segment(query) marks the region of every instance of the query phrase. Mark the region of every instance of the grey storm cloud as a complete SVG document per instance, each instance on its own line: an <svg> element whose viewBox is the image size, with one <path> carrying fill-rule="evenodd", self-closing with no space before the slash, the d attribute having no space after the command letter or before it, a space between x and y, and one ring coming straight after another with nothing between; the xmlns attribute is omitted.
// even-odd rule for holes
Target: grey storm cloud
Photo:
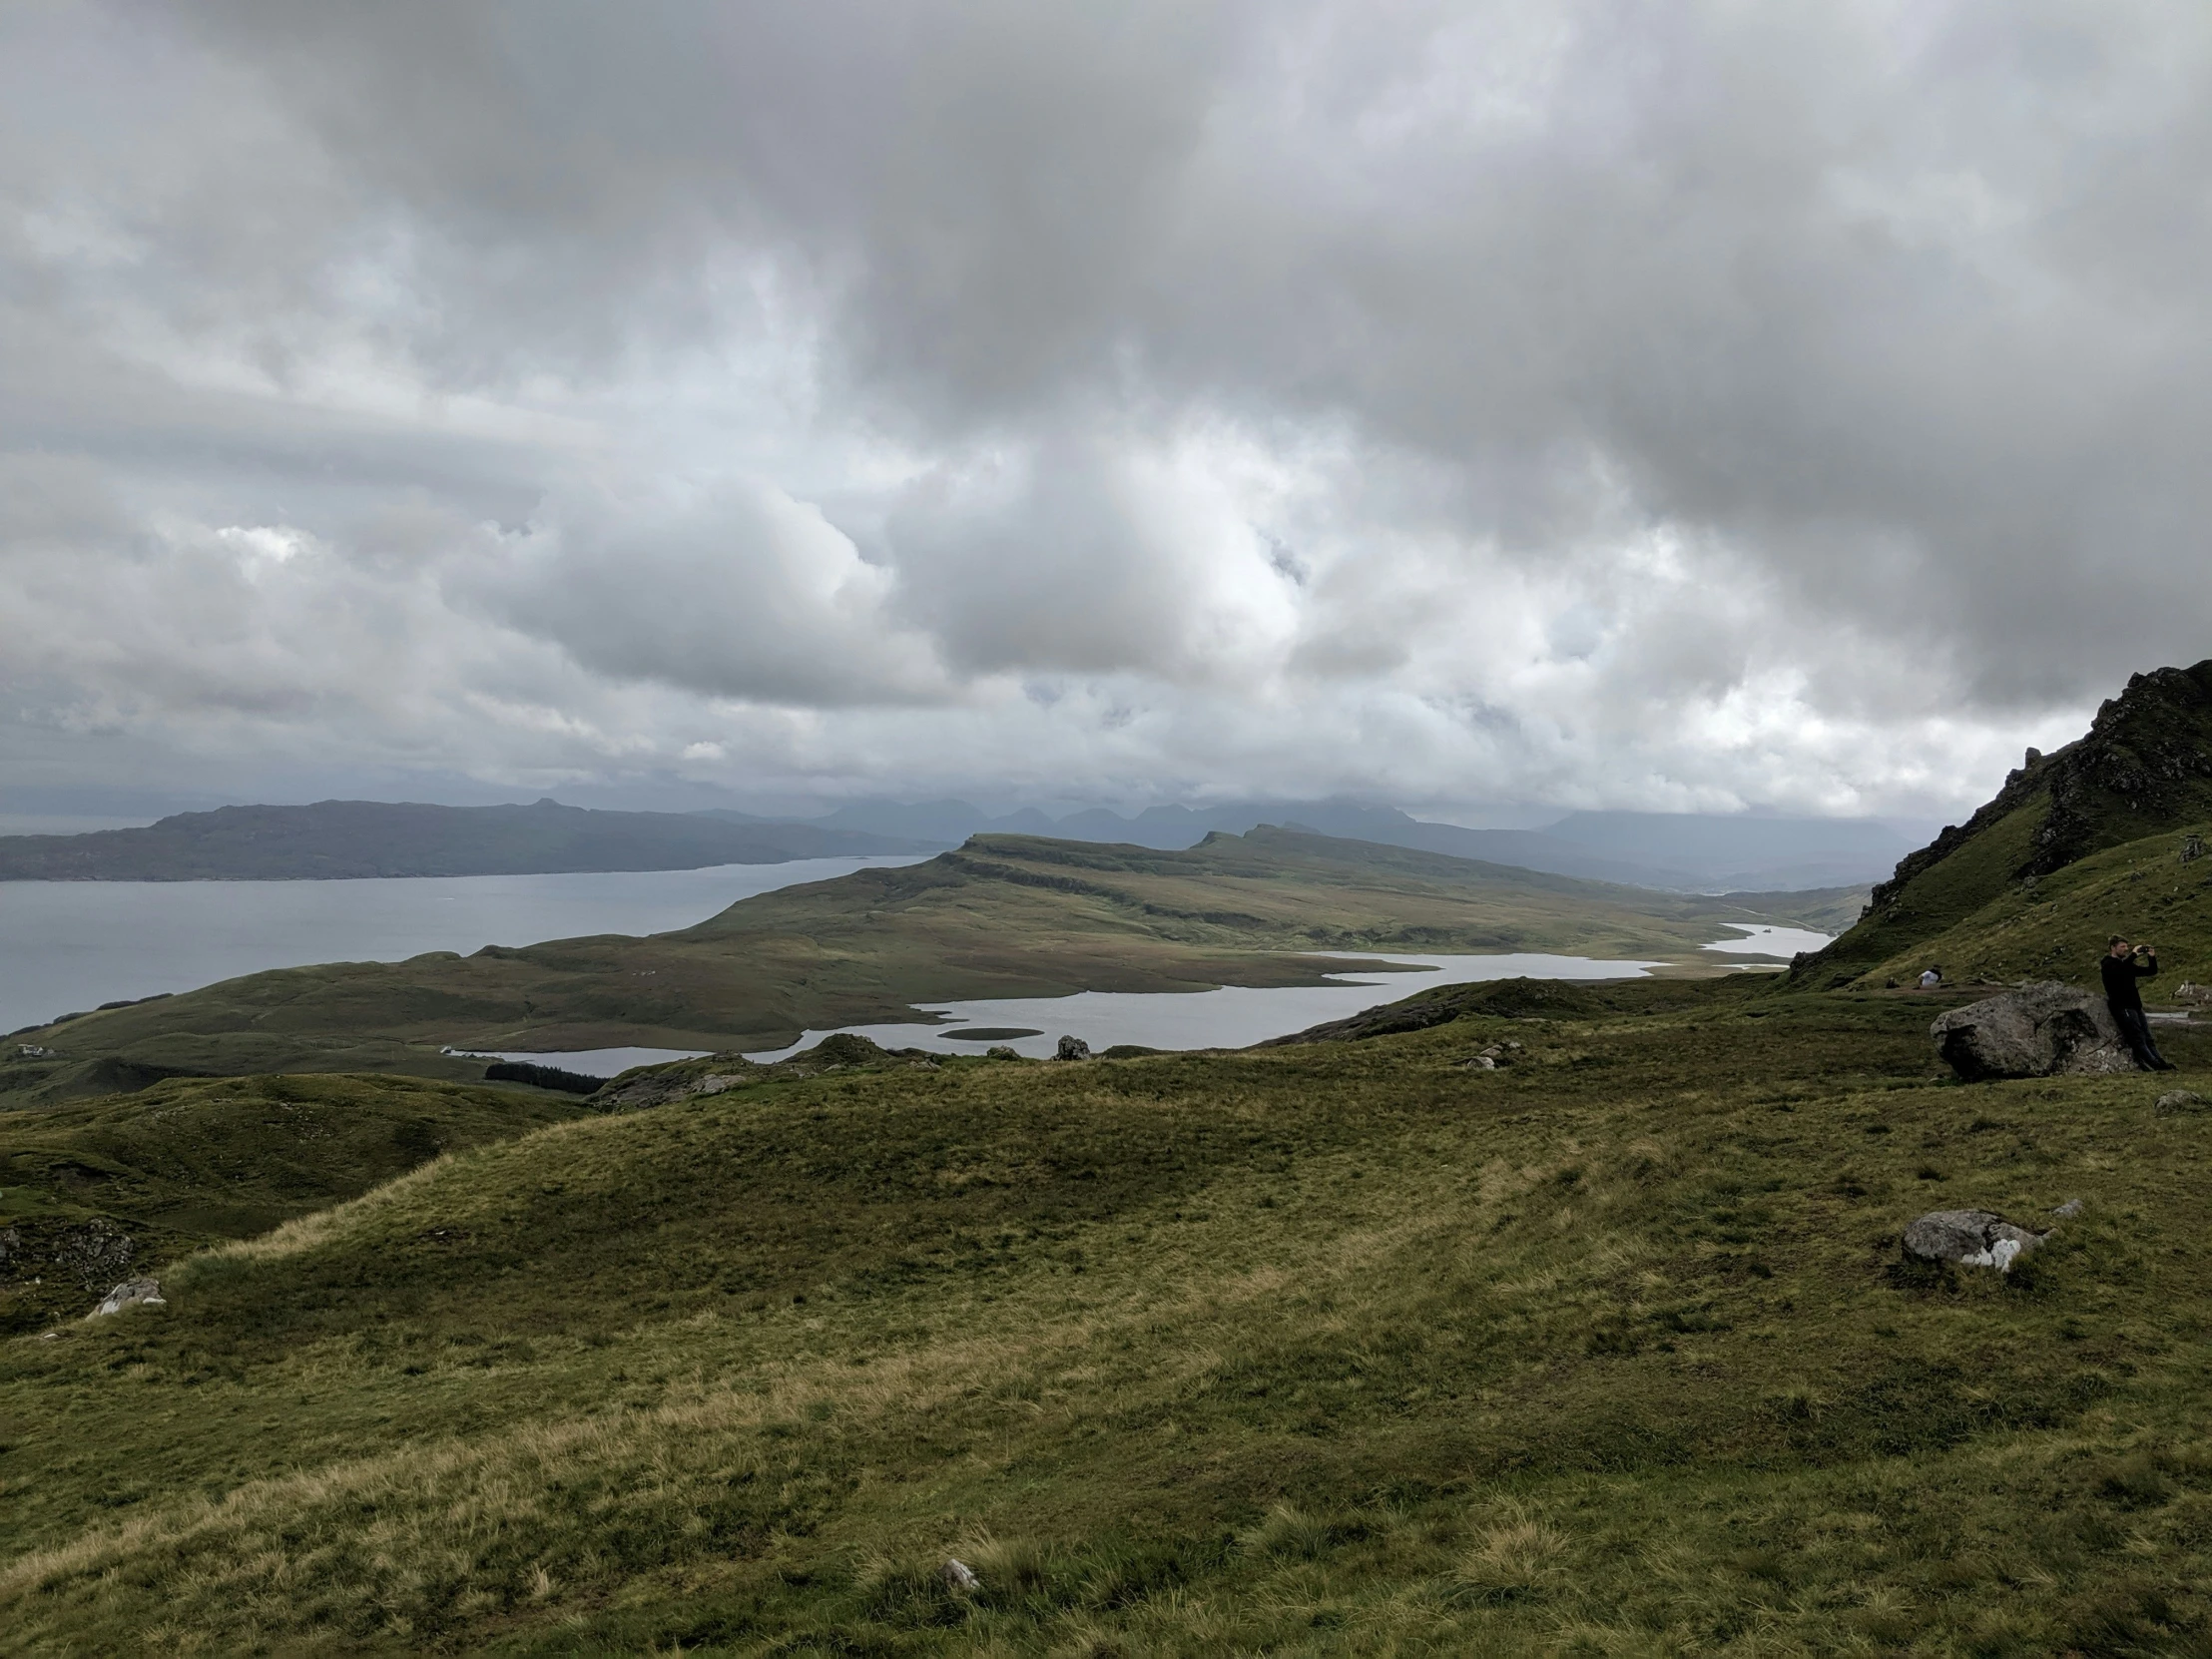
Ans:
<svg viewBox="0 0 2212 1659"><path fill-rule="evenodd" d="M2062 737L2127 671L2208 653L2206 253L2212 252L2212 15L2190 4L382 4L44 2L0 19L0 440L21 498L0 509L0 601L17 622L0 685L26 727L131 733L209 755L318 750L533 779L655 769L833 790L934 778L1133 795L1214 788L1648 806L1949 807L1983 793L2020 743Z"/></svg>

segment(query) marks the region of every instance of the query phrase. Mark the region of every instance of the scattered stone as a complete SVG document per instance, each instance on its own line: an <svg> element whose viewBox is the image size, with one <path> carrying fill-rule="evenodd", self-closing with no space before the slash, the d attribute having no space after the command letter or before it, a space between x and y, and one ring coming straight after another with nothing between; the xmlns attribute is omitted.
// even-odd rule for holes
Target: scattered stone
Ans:
<svg viewBox="0 0 2212 1659"><path fill-rule="evenodd" d="M1496 1069L1497 1062L1488 1055L1476 1055L1461 1062L1462 1069Z"/></svg>
<svg viewBox="0 0 2212 1659"><path fill-rule="evenodd" d="M2154 1111L2156 1115L2202 1112L2207 1109L2207 1102L2199 1095L2189 1090L2176 1090L2160 1096L2155 1104Z"/></svg>
<svg viewBox="0 0 2212 1659"><path fill-rule="evenodd" d="M2083 1207L2083 1201L2077 1197L2051 1209L2051 1213L2055 1218L2070 1219L2079 1215Z"/></svg>
<svg viewBox="0 0 2212 1659"><path fill-rule="evenodd" d="M2077 987L2049 981L2028 984L1938 1015L1930 1030L1939 1054L1964 1081L2058 1074L2097 1075L2131 1072L2137 1068L2102 997Z"/></svg>
<svg viewBox="0 0 2212 1659"><path fill-rule="evenodd" d="M41 1334L36 1340L43 1342L55 1341L61 1339L62 1333L57 1330L50 1330Z"/></svg>
<svg viewBox="0 0 2212 1659"><path fill-rule="evenodd" d="M1931 1260L1993 1268L2007 1274L2015 1257L2040 1245L2045 1236L2014 1225L1987 1211L1937 1211L1921 1216L1908 1227L1903 1244L1909 1253Z"/></svg>
<svg viewBox="0 0 2212 1659"><path fill-rule="evenodd" d="M980 1580L971 1567L956 1558L946 1559L939 1571L939 1577L948 1589L961 1593L969 1593L980 1589ZM1064 1038L1063 1042L1074 1040Z"/></svg>
<svg viewBox="0 0 2212 1659"><path fill-rule="evenodd" d="M992 1045L985 1050L985 1057L994 1060L1018 1060L1022 1058L1018 1051L1009 1045Z"/></svg>
<svg viewBox="0 0 2212 1659"><path fill-rule="evenodd" d="M130 1280L114 1287L98 1307L87 1318L96 1318L114 1314L128 1307L140 1305L166 1306L165 1300L161 1297L159 1282L151 1279Z"/></svg>
<svg viewBox="0 0 2212 1659"><path fill-rule="evenodd" d="M46 1272L76 1281L87 1294L97 1292L101 1286L114 1284L131 1270L136 1251L135 1242L106 1217L95 1217L79 1226L27 1223L0 1229L0 1284L15 1282L41 1283Z"/></svg>
<svg viewBox="0 0 2212 1659"><path fill-rule="evenodd" d="M1085 1060L1091 1058L1091 1051L1087 1042L1071 1035L1062 1035L1058 1040L1054 1058L1061 1061Z"/></svg>

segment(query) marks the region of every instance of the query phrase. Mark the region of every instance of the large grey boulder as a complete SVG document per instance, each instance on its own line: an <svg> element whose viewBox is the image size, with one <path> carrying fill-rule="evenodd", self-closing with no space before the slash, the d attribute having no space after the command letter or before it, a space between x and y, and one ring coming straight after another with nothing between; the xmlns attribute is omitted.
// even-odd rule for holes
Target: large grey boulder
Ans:
<svg viewBox="0 0 2212 1659"><path fill-rule="evenodd" d="M2040 981L1944 1012L1930 1028L1938 1053L1966 1081L2068 1074L2097 1075L2134 1071L2135 1063L2101 995L2057 982Z"/></svg>
<svg viewBox="0 0 2212 1659"><path fill-rule="evenodd" d="M1903 1246L1910 1253L1930 1260L1995 1268L2000 1272L2008 1272L2014 1257L2041 1244L2045 1236L2011 1224L1993 1213L1978 1211L1937 1211L1921 1216L1907 1228Z"/></svg>
<svg viewBox="0 0 2212 1659"><path fill-rule="evenodd" d="M1083 1040L1071 1035L1062 1035L1058 1040L1054 1058L1061 1061L1072 1061L1091 1059L1090 1046Z"/></svg>

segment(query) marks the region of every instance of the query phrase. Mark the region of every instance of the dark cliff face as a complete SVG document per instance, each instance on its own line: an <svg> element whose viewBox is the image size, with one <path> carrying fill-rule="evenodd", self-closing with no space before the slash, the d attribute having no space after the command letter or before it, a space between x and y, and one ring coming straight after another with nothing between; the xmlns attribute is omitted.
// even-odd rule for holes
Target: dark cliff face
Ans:
<svg viewBox="0 0 2212 1659"><path fill-rule="evenodd" d="M2133 677L2121 695L2101 706L2088 735L2037 770L2049 772L2050 810L2035 836L2036 853L2019 875L2039 875L2055 870L2092 851L2151 832L2201 812L2212 791L2212 659L2188 669L2163 669Z"/></svg>
<svg viewBox="0 0 2212 1659"><path fill-rule="evenodd" d="M2188 668L2165 668L2133 676L2119 696L2102 703L2086 736L2045 757L2030 751L2026 764L2010 773L1997 794L1961 825L1946 828L1934 842L1902 859L1891 879L1876 886L1860 924L1826 949L1793 965L1791 981L1833 982L1833 969L1868 956L1871 930L1902 917L1909 932L1915 924L1904 901L1915 882L2024 810L2040 811L2024 860L2011 861L1984 897L1994 896L2004 883L2046 875L2100 849L2144 836L2212 812L2212 659ZM1910 939L1885 931L1877 955L1887 955Z"/></svg>

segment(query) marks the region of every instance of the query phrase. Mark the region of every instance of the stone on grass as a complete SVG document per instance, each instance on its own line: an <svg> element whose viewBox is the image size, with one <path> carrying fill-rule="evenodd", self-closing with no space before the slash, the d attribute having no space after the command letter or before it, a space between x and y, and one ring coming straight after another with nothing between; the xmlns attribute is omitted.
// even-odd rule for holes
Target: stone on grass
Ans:
<svg viewBox="0 0 2212 1659"><path fill-rule="evenodd" d="M2042 1243L2045 1236L2011 1224L1989 1211L1936 1211L1921 1216L1908 1227L1904 1241L1906 1251L1926 1259L1994 1268L2007 1273L2014 1258Z"/></svg>
<svg viewBox="0 0 2212 1659"><path fill-rule="evenodd" d="M159 1282L151 1279L130 1280L115 1286L87 1319L115 1314L125 1308L138 1305L166 1306L161 1296Z"/></svg>
<svg viewBox="0 0 2212 1659"><path fill-rule="evenodd" d="M939 1577L949 1590L962 1593L973 1592L980 1588L979 1578L971 1567L956 1558L946 1559L939 1571Z"/></svg>
<svg viewBox="0 0 2212 1659"><path fill-rule="evenodd" d="M2062 1219L2070 1219L2080 1214L2083 1207L2083 1201L2075 1197L2053 1208L2050 1213L2055 1217Z"/></svg>
<svg viewBox="0 0 2212 1659"><path fill-rule="evenodd" d="M1939 1055L1966 1081L2065 1074L2100 1075L2134 1071L2136 1065L2101 995L2057 982L2033 983L1944 1012L1930 1028Z"/></svg>
<svg viewBox="0 0 2212 1659"><path fill-rule="evenodd" d="M2207 1102L2196 1093L2186 1090L2176 1090L2160 1096L2156 1102L2154 1110L2157 1115L2170 1115L2186 1112L2201 1112L2207 1109Z"/></svg>
<svg viewBox="0 0 2212 1659"><path fill-rule="evenodd" d="M1092 1056L1088 1043L1072 1035L1062 1035L1058 1040L1054 1058L1063 1061L1086 1060Z"/></svg>

